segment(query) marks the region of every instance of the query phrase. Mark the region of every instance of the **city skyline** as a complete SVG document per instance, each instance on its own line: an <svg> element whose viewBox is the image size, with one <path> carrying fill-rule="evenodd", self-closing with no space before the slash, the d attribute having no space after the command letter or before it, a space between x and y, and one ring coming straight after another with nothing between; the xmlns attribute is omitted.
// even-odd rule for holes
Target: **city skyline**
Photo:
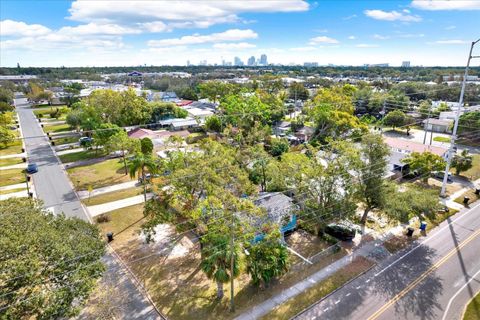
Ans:
<svg viewBox="0 0 480 320"><path fill-rule="evenodd" d="M310 1L298 0L268 1L231 1L227 4L219 1L183 1L176 3L165 1L138 1L134 3L123 1L78 1L46 1L39 3L32 1L6 1L2 3L0 35L1 67L14 67L19 63L23 66L86 66L185 65L187 59L196 65L200 60L221 66L222 60L234 62L234 58L267 55L270 63L287 65L310 63L361 66L367 64L387 63L399 67L403 61L412 61L412 65L435 66L464 65L470 41L479 36L475 18L480 9L480 1L460 1L398 0L385 2L373 1L349 1L348 6L339 6L333 1Z"/></svg>

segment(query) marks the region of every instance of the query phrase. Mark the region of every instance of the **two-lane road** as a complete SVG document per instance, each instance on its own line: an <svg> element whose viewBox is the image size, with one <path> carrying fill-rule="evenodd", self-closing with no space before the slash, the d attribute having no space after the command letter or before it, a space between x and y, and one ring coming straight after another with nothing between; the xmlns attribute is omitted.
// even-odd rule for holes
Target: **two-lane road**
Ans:
<svg viewBox="0 0 480 320"><path fill-rule="evenodd" d="M449 320L460 320L466 303L480 291L480 202L469 210L465 210L443 223L429 235L407 251L398 253L357 279L350 283L297 317L299 319L377 319L392 320L396 319Z"/></svg>
<svg viewBox="0 0 480 320"><path fill-rule="evenodd" d="M88 221L88 217L70 183L69 179L54 153L50 145L48 140L25 98L16 97L15 102L16 110L18 114L20 123L25 141L25 146L28 157L28 162L37 164L39 168L38 172L32 175L36 194L44 203L44 207L56 214L64 213L68 217L76 217Z"/></svg>

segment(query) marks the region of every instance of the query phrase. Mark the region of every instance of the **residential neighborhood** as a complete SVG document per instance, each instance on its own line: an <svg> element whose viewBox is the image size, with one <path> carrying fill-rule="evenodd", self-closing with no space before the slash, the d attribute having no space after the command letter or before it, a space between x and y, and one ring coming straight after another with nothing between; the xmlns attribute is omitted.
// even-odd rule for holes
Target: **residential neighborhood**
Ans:
<svg viewBox="0 0 480 320"><path fill-rule="evenodd" d="M227 16L238 24L258 24L265 16L315 14L324 4L340 10L333 2L314 4L301 0L277 1L282 11L266 1L222 4L215 3L152 1L148 6L138 2L139 15L130 1L106 3L65 2L72 24L58 28L15 21L15 4L9 3L0 18L2 38L0 76L0 319L422 319L480 319L480 96L479 38L457 48L461 57L469 56L466 67L463 59L413 65L408 61L399 61L400 67L365 59L365 63L320 64L308 54L318 46L345 46L344 42L333 39L332 29L318 29L309 42L313 49L292 50L304 63L271 62L282 57L283 51L248 45L258 37L243 29L204 34L213 25L223 25ZM9 59L24 36L48 42L48 32L71 36L88 44L97 33L104 35L101 41L118 41L123 33L135 38L154 33L158 37L147 40L152 54L171 56L163 49L213 43L208 49L197 48L195 58L211 57L209 50L239 50L239 54L221 56L221 63L191 62L192 57L183 52L186 63L133 64L121 59L134 42L108 53L113 63L90 62L70 65L24 62ZM438 20L438 11L470 16L470 6L453 9L422 1L411 1L409 9L371 10L372 2L356 3L357 13L337 17L341 27L365 18L407 29L409 23L424 24L423 14ZM401 41L418 38L393 31L391 36L373 35L375 41ZM203 18L182 21L174 6ZM193 35L167 35L192 28L203 30ZM166 12L160 20L148 20L153 9ZM362 44L353 50L381 50L381 46ZM240 52L250 51L244 64ZM55 4L48 4L57 11L66 10ZM197 6L210 14L194 12ZM101 60L105 51L95 51ZM413 54L403 47L402 55ZM133 20L122 26L125 17ZM345 39L356 42L357 35Z"/></svg>

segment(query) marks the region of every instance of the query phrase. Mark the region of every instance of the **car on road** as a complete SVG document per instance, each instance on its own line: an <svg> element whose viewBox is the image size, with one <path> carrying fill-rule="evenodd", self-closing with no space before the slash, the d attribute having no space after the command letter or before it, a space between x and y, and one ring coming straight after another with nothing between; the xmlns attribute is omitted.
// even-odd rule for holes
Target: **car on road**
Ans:
<svg viewBox="0 0 480 320"><path fill-rule="evenodd" d="M355 226L352 225L347 223L342 222L340 223L331 223L326 226L324 230L325 233L338 239L344 241L352 241L356 234L356 230Z"/></svg>
<svg viewBox="0 0 480 320"><path fill-rule="evenodd" d="M32 174L38 172L38 167L36 163L29 163L27 166L26 171L27 173Z"/></svg>
<svg viewBox="0 0 480 320"><path fill-rule="evenodd" d="M436 171L432 172L432 177L443 180L444 176L444 171ZM448 173L447 181L449 182L453 182L451 173Z"/></svg>

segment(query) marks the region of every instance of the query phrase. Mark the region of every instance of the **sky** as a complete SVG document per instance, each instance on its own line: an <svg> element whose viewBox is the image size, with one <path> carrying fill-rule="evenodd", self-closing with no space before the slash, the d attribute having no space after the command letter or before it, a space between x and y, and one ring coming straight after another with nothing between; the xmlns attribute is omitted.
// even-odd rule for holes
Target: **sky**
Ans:
<svg viewBox="0 0 480 320"><path fill-rule="evenodd" d="M93 66L185 65L188 59L193 65L204 59L210 64L232 61L236 55L244 61L253 55L267 54L269 63L298 64L315 61L321 65L357 65L383 63L398 66L405 60L416 66L465 66L470 43L480 37L480 0L390 0L386 1L330 0L307 1L303 0L198 0L185 1L135 0L102 0L48 1L2 0L0 7L0 67L14 67L19 63L22 67Z"/></svg>

